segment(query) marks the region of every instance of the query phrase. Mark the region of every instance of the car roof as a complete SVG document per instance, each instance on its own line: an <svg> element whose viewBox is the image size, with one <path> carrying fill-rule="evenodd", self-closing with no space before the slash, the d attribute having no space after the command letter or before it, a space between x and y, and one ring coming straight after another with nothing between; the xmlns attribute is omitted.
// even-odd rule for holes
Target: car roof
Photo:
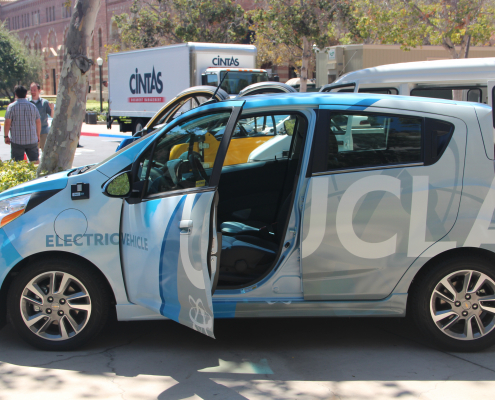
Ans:
<svg viewBox="0 0 495 400"><path fill-rule="evenodd" d="M361 84L379 84L409 82L429 84L445 84L463 81L474 83L482 82L486 84L486 81L495 79L495 57L488 58L456 59L425 61L420 61L382 65L349 72L344 75L328 86L357 82Z"/></svg>
<svg viewBox="0 0 495 400"><path fill-rule="evenodd" d="M327 106L341 110L349 110L362 111L368 107L372 107L394 109L432 113L457 117L461 115L463 110L478 108L484 113L491 110L491 108L479 103L420 97L362 93L345 93L312 92L308 93L294 93L266 94L247 96L237 99L245 101L243 108L245 110L262 108L267 107L278 107L291 106L312 107Z"/></svg>

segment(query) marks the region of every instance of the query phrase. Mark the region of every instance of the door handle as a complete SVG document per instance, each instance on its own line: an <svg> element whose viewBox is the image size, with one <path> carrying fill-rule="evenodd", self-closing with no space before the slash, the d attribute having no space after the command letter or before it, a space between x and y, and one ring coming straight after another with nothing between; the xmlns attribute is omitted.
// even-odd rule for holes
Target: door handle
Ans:
<svg viewBox="0 0 495 400"><path fill-rule="evenodd" d="M191 232L193 225L193 221L191 220L181 220L179 224L180 232L181 235L189 235Z"/></svg>

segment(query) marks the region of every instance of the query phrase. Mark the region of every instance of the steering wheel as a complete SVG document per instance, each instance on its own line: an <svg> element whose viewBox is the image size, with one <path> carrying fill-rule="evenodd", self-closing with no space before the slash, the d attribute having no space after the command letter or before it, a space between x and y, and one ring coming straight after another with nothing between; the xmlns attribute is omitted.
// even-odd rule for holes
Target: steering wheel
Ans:
<svg viewBox="0 0 495 400"><path fill-rule="evenodd" d="M209 178L202 164L202 160L200 155L196 152L191 152L188 156L188 160L192 169L193 174L196 180L200 180L202 179L208 182Z"/></svg>
<svg viewBox="0 0 495 400"><path fill-rule="evenodd" d="M148 194L154 194L169 190L172 190L177 188L182 179L182 173L181 166L184 160L179 159L175 160L171 160L164 165L159 168L152 168L152 171L156 171L154 174L150 173ZM156 176L153 179L152 175Z"/></svg>

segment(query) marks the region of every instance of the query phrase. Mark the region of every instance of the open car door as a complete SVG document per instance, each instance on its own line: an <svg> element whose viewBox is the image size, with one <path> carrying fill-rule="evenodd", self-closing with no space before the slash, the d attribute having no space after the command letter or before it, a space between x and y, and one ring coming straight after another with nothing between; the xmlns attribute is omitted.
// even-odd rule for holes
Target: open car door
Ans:
<svg viewBox="0 0 495 400"><path fill-rule="evenodd" d="M221 247L221 234L216 231L216 209L218 201L217 187L230 138L242 107L243 101L233 101L210 105L207 112L193 113L190 118L182 118L153 140L134 163L131 175L133 192L138 190L138 196L127 199L124 203L121 222L121 256L127 292L131 301L213 338L213 319L212 296L218 276L219 254ZM206 140L217 140L218 144L207 147L208 153L202 153Z"/></svg>

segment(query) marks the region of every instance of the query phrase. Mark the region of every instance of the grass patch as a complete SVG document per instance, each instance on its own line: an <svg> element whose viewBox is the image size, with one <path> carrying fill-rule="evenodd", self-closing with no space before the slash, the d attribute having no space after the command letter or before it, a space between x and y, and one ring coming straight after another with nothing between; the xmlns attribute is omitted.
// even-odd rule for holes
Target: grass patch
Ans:
<svg viewBox="0 0 495 400"><path fill-rule="evenodd" d="M100 112L100 101L98 100L87 100L86 105L86 111L91 112ZM103 112L108 112L108 102L104 101L103 104Z"/></svg>
<svg viewBox="0 0 495 400"><path fill-rule="evenodd" d="M0 117L5 117L6 110L4 109L5 110L0 110Z"/></svg>

